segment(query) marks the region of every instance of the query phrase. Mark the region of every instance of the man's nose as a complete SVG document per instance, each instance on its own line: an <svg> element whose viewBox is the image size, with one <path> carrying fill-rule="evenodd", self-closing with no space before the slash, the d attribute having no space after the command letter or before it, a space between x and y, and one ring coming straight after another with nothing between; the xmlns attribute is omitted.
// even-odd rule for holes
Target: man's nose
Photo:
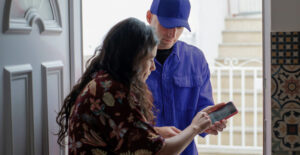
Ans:
<svg viewBox="0 0 300 155"><path fill-rule="evenodd" d="M176 28L170 28L172 29L168 29L168 37L172 37L172 38L176 36Z"/></svg>

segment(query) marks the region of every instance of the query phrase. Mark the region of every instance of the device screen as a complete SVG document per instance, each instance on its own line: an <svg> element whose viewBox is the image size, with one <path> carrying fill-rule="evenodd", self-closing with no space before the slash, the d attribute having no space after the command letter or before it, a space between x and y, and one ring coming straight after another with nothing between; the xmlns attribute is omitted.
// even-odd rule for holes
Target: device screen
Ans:
<svg viewBox="0 0 300 155"><path fill-rule="evenodd" d="M209 114L210 118L212 122L213 125L214 123L223 119L226 119L232 116L238 112L236 108L232 102L229 102L224 105L226 106L224 106L219 109L217 109L217 110L210 113Z"/></svg>

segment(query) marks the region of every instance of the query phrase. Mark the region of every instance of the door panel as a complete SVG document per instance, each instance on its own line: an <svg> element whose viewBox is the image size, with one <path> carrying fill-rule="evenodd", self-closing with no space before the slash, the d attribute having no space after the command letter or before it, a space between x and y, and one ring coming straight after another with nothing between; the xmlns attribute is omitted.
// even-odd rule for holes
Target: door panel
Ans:
<svg viewBox="0 0 300 155"><path fill-rule="evenodd" d="M70 69L70 61L70 55L74 55L70 49L70 45L69 38L70 34L69 27L69 1L47 0L33 0L4 0L0 2L0 27L1 31L0 36L0 133L0 144L0 154L10 155L11 154L25 154L30 155L34 154L38 155L57 154L61 151L56 142L57 136L54 134L58 131L58 127L55 121L56 116L65 96L70 90L70 73L75 74ZM46 10L41 8L48 8Z"/></svg>
<svg viewBox="0 0 300 155"><path fill-rule="evenodd" d="M28 154L34 154L34 147L33 135L34 131L33 116L33 104L32 99L33 95L32 84L32 69L31 65L17 65L19 66L5 67L4 78L4 87L6 91L4 91L4 109L5 109L4 113L5 119L4 121L6 145L6 154L23 154L24 151Z"/></svg>
<svg viewBox="0 0 300 155"><path fill-rule="evenodd" d="M43 101L42 105L43 109L43 140L44 144L43 146L45 154L54 155L63 153L64 152L58 148L56 136L52 135L58 131L58 126L56 122L56 118L52 116L56 116L62 104L63 98L62 94L63 90L64 83L63 78L63 65L61 61L57 61L55 62L51 62L43 63L42 65L43 87L42 85L43 91Z"/></svg>
<svg viewBox="0 0 300 155"><path fill-rule="evenodd" d="M6 0L5 6L4 15L3 31L7 33L30 33L35 22L38 22L40 29L40 33L59 33L62 31L61 27L62 25L61 20L61 16L59 8L59 4L57 0Z"/></svg>

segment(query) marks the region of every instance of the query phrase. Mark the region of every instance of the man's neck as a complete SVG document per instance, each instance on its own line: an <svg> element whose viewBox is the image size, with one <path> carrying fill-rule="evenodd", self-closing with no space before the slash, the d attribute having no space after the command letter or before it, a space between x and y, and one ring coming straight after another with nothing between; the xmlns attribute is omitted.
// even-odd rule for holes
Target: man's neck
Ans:
<svg viewBox="0 0 300 155"><path fill-rule="evenodd" d="M163 65L165 61L171 53L172 51L172 49L173 47L169 49L158 49L157 52L156 59Z"/></svg>

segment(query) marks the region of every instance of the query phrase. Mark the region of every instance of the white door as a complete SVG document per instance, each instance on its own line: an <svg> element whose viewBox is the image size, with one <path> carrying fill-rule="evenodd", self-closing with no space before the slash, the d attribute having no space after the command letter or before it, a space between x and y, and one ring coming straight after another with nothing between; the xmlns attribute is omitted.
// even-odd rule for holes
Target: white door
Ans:
<svg viewBox="0 0 300 155"><path fill-rule="evenodd" d="M53 0L0 0L0 68L0 154L3 155L57 155L63 153L56 142L57 136L55 136L58 128L55 119L58 111L63 102L63 98L69 93L70 87L78 76L81 71L81 60L75 65L75 59L79 59L74 50L75 45L80 39L73 32L79 28L72 25L74 24L72 10L74 13L73 2Z"/></svg>

